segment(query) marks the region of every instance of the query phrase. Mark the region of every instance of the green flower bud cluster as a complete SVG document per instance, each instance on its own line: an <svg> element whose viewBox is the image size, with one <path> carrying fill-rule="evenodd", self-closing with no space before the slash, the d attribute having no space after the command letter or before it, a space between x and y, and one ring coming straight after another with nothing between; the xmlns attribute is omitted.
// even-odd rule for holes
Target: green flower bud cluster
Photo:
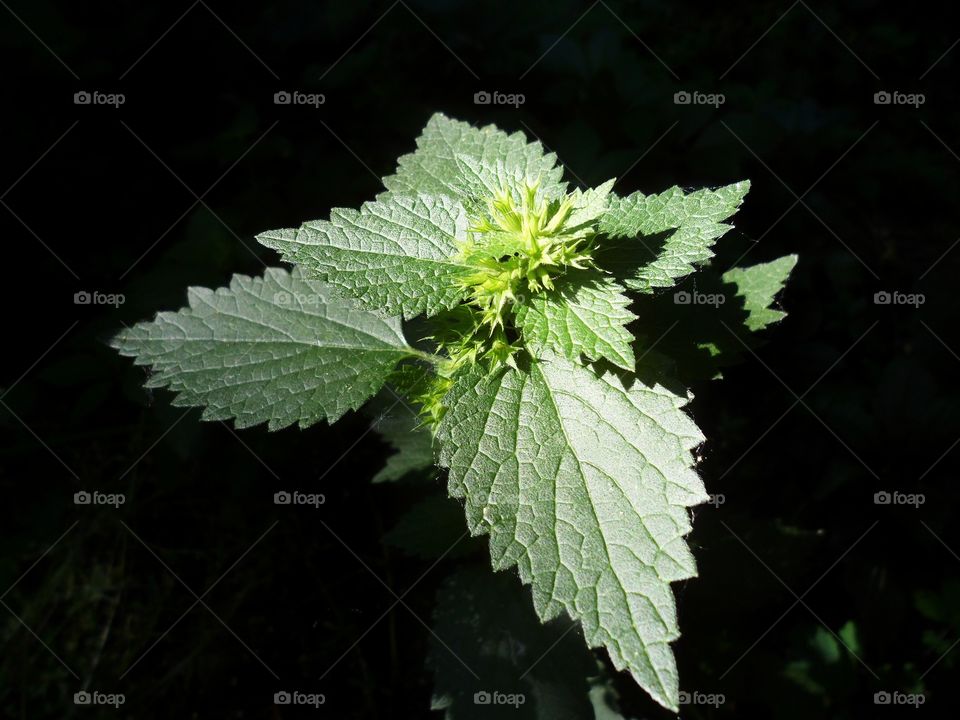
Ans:
<svg viewBox="0 0 960 720"><path fill-rule="evenodd" d="M479 324L490 328L491 333L505 326L505 316L511 303L521 302L526 293L534 294L554 288L553 278L571 268L584 269L592 264L588 242L593 230L580 226L570 227L568 222L575 208L576 196L571 194L558 199L544 198L538 181L525 181L515 190L504 187L487 202L486 212L469 227L469 238L461 249L461 261L477 269L461 278L468 295L468 304L479 312Z"/></svg>
<svg viewBox="0 0 960 720"><path fill-rule="evenodd" d="M571 268L582 270L593 266L591 255L595 221L577 222L575 216L583 195L577 192L558 198L546 198L538 181L525 180L515 188L504 187L488 200L468 229L468 238L461 246L458 261L473 268L460 279L467 298L465 303L435 318L438 328L430 338L446 359L436 367L437 375L431 386L417 395L427 425L435 426L444 412L442 400L456 373L462 368L484 361L495 367L502 364L516 365L514 356L523 346L521 337L511 322L512 305L523 303L528 296L555 289L555 281Z"/></svg>

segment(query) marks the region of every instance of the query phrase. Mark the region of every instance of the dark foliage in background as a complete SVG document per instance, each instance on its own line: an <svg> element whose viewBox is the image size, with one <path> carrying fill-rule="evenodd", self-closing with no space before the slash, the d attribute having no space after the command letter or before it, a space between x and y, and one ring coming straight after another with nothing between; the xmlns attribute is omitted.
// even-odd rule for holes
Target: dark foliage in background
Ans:
<svg viewBox="0 0 960 720"><path fill-rule="evenodd" d="M697 386L692 411L708 439L700 468L709 492L724 494L724 505L698 507L691 537L702 577L678 586L680 687L727 698L721 707L689 706L686 717L866 717L889 709L873 705L875 691L924 692L923 715L955 716L960 630L960 540L955 525L960 345L957 329L959 127L956 110L960 25L944 6L762 2L747 7L685 2L370 3L54 3L2 2L2 230L6 255L0 483L4 516L0 555L0 700L8 717L73 717L72 694L84 687L124 693L129 717L294 717L273 705L274 691L295 688L327 695L318 717L427 718L433 678L425 667L434 600L443 578L464 561L486 567L485 549L440 561L403 552L382 538L421 497L444 492L441 478L422 483L370 485L389 451L361 414L301 433L197 423L199 412L169 407L170 395L140 390L144 375L102 342L117 328L182 305L187 285L220 286L235 272L254 274L278 262L252 235L370 199L433 111L539 136L587 186L617 175L620 193L754 181L735 228L719 245L718 268L799 253L800 261L781 303L791 315L719 383ZM617 678L625 715L665 718L625 676ZM294 488L327 496L318 510L274 506L273 492ZM126 494L121 509L75 506L72 494L83 489ZM125 94L122 108L74 105L72 95L82 90ZM274 105L275 91L323 92L322 107ZM523 92L521 108L474 105L474 92ZM921 508L874 505L881 490L925 494ZM82 289L126 296L118 309L73 304ZM720 108L674 104L678 91L724 93ZM924 294L921 308L874 304L878 291ZM921 107L874 104L874 92L924 93ZM427 519L424 529L447 533L448 523Z"/></svg>

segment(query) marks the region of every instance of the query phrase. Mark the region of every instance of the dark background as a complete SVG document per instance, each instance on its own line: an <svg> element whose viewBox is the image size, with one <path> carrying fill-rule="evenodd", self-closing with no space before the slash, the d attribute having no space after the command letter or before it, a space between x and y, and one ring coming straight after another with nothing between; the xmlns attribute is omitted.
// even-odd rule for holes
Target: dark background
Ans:
<svg viewBox="0 0 960 720"><path fill-rule="evenodd" d="M119 717L294 717L271 703L277 689L323 692L328 703L307 717L427 718L432 678L424 668L434 596L442 579L465 560L411 555L382 538L419 496L443 493L442 479L425 484L369 484L389 451L361 414L305 431L234 430L171 406L169 393L139 390L146 374L103 345L111 331L183 304L187 285L223 286L233 272L256 274L279 261L252 237L370 199L433 112L537 135L587 185L618 176L618 193L720 185L749 177L754 184L730 234L719 243L718 268L799 253L800 261L780 302L790 317L721 381L697 386L692 412L708 439L700 468L709 491L725 495L723 506L697 508L691 538L702 577L676 586L683 638L675 644L683 690L725 694L724 706L683 708L686 717L776 717L956 716L960 628L960 536L955 522L958 358L956 277L960 274L957 100L960 24L938 3L823 3L511 2L169 3L2 1L1 226L6 262L3 343L0 580L0 700L6 717L68 717L98 712L71 704L81 687L126 695ZM275 507L272 493L293 488L327 495L319 510ZM667 717L620 675L623 709L631 717ZM925 693L920 711L877 707L872 695L879 690ZM72 493L82 489L125 493L121 509L76 507ZM120 108L74 105L73 94L81 90L125 94ZM924 493L921 508L874 505L877 490ZM324 93L322 107L274 105L279 90ZM521 108L474 105L474 92L524 93ZM74 305L74 292L123 293L120 308ZM876 305L874 292L923 293L923 307ZM674 104L674 92L723 93L720 108ZM925 94L920 108L873 103L882 90Z"/></svg>

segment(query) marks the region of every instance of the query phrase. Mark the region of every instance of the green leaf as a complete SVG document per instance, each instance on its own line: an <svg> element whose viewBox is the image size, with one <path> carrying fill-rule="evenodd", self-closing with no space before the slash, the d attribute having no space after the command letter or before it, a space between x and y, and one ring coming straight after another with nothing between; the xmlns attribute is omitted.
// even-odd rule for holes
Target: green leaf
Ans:
<svg viewBox="0 0 960 720"><path fill-rule="evenodd" d="M757 348L765 339L756 332L785 317L785 311L770 308L771 300L787 277L796 260L795 256L786 256L775 261L748 268L738 268L721 276L714 268L708 267L681 281L672 291L637 297L631 308L639 317L631 326L636 329L637 341L633 346L638 358L644 358L636 373L649 372L651 363L661 365L668 375L686 384L691 384L700 380L721 377L724 368L743 361L748 348ZM712 298L723 302L718 304L702 304ZM683 296L687 302L677 302L678 296ZM695 296L700 298L701 304L692 302Z"/></svg>
<svg viewBox="0 0 960 720"><path fill-rule="evenodd" d="M297 423L303 428L323 419L333 422L350 409L355 409L378 391L398 361L415 352L406 344L398 319L377 316L338 296L324 284L281 269L268 269L262 279L235 275L227 289L189 288L189 306L177 312L160 312L152 322L143 322L118 334L111 343L123 356L135 357L135 364L154 366L147 388L167 387L178 394L172 403L177 406L205 406L203 420L234 419L238 429L268 421L270 431Z"/></svg>
<svg viewBox="0 0 960 720"><path fill-rule="evenodd" d="M573 209L570 216L564 226L572 230L592 225L604 216L608 211L611 198L611 192L616 180L611 179L596 187L585 190L577 189L572 193Z"/></svg>
<svg viewBox="0 0 960 720"><path fill-rule="evenodd" d="M365 203L359 212L351 209L333 209L329 221L306 222L300 228L269 231L257 236L261 243L281 252L286 261L301 265L308 273L325 281L347 295L359 299L366 305L392 315L401 314L408 319L424 313L431 315L454 306L463 298L463 291L456 282L457 276L471 269L456 260L460 243L466 239L467 219L463 205L447 196L401 195L386 201Z"/></svg>
<svg viewBox="0 0 960 720"><path fill-rule="evenodd" d="M510 165L501 160L494 162L488 162L469 155L458 154L455 159L460 176L456 182L456 189L450 188L471 212L482 211L486 206L486 200L493 197L505 188L515 189L539 180L541 193L548 199L562 198L566 191L566 183L553 180L553 175L548 176L546 180L541 174L532 174L526 164L518 165Z"/></svg>
<svg viewBox="0 0 960 720"><path fill-rule="evenodd" d="M432 467L434 463L433 439L429 430L421 426L419 418L413 416L412 411L402 407L396 415L389 415L379 418L373 426L393 448L396 452L387 459L386 464L371 480L375 483L399 480L407 474Z"/></svg>
<svg viewBox="0 0 960 720"><path fill-rule="evenodd" d="M448 195L458 197L477 197L477 193L501 189L506 179L541 178L541 186L549 191L551 196L563 194L566 185L561 182L563 169L557 165L554 153L545 153L539 142L528 143L522 131L508 134L491 125L478 128L438 113L432 116L417 141L417 151L399 158L397 172L383 180L388 191L377 197L382 200L400 194L420 193Z"/></svg>
<svg viewBox="0 0 960 720"><path fill-rule="evenodd" d="M439 590L433 618L433 635L427 662L434 675L433 709L444 710L446 720L466 720L507 717L517 720L623 720L612 708L608 678L567 617L542 626L530 605L528 594L508 575L490 575L489 570L468 567L459 570L447 579ZM481 704L474 699L484 693L490 696L497 692L500 703ZM502 703L511 696L515 699L513 704Z"/></svg>
<svg viewBox="0 0 960 720"><path fill-rule="evenodd" d="M527 371L507 367L488 374L477 367L457 379L444 401L449 408L437 431L441 465L449 468L449 494L464 499L468 526L473 534L489 533L493 567L499 571L517 565L522 580L532 586L535 610L544 622L564 611L581 622L589 647L605 646L617 669L628 669L639 684L661 705L676 710L678 702L678 678L670 643L679 636L674 600L668 583L696 575L695 562L683 538L690 530L688 507L708 499L693 466L692 451L704 438L682 408L688 401L659 385L649 387L635 380L629 387L615 374L599 376L579 364L556 356L531 363Z"/></svg>
<svg viewBox="0 0 960 720"><path fill-rule="evenodd" d="M655 288L672 287L677 279L694 272L696 264L701 264L713 257L712 244L732 227L722 222L736 212L749 188L749 181L743 181L713 190L700 190L687 194L677 186L657 195L647 195L637 192L626 197L613 199L600 223L600 232L608 237L598 259L600 265L609 269L616 263L626 287L650 294Z"/></svg>
<svg viewBox="0 0 960 720"><path fill-rule="evenodd" d="M515 312L516 324L529 348L537 355L550 351L574 360L582 354L593 362L602 358L628 370L634 370L633 336L625 326L636 318L627 308L631 300L623 294L624 289L612 279L604 277L591 277L584 272L575 277L569 274L564 280L564 289L533 295L517 306Z"/></svg>
<svg viewBox="0 0 960 720"><path fill-rule="evenodd" d="M743 298L744 309L749 313L744 322L751 331L761 330L771 324L779 321L786 316L785 312L771 308L774 298L784 287L798 259L798 255L788 255L767 263L763 263L748 267L734 268L723 274L722 278L724 282L736 284L737 289L736 296Z"/></svg>

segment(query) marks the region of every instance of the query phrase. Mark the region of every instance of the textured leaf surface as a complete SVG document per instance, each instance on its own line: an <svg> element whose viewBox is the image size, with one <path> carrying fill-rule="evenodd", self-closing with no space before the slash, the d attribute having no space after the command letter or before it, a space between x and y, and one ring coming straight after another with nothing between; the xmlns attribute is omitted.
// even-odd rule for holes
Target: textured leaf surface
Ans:
<svg viewBox="0 0 960 720"><path fill-rule="evenodd" d="M388 192L381 194L377 199L411 193L443 194L458 197L475 196L479 188L490 188L508 178L528 177L532 179L541 178L543 188L550 188L553 194L563 194L562 167L556 166L556 155L545 152L539 142L528 143L522 131L508 134L491 125L478 128L438 113L432 116L417 141L417 151L399 158L397 172L383 181Z"/></svg>
<svg viewBox="0 0 960 720"><path fill-rule="evenodd" d="M603 358L630 371L634 368L633 337L625 326L636 318L627 308L631 300L623 294L623 287L610 278L597 278L588 282L573 281L569 290L543 293L531 296L524 305L518 305L515 315L516 323L530 349L537 355L547 351L575 360L583 353L591 362Z"/></svg>
<svg viewBox="0 0 960 720"><path fill-rule="evenodd" d="M723 281L737 285L737 296L743 299L744 308L748 313L745 323L750 330L755 331L761 330L771 324L780 321L787 313L771 307L775 297L784 287L788 278L798 259L797 255L788 255L773 261L748 267L731 269L722 276Z"/></svg>
<svg viewBox="0 0 960 720"><path fill-rule="evenodd" d="M499 160L491 162L470 155L458 154L455 159L459 174L456 194L468 208L477 210L485 207L485 199L493 197L504 188L516 188L540 180L540 187L545 197L553 199L563 196L566 191L566 183L559 182L559 172L551 173L546 176L536 171L536 164L532 170L528 162L512 163Z"/></svg>
<svg viewBox="0 0 960 720"><path fill-rule="evenodd" d="M203 420L225 420L233 417L238 428L268 422L272 431L298 422L304 428L324 418L333 423L349 409L356 409L380 388L397 362L411 352L402 334L399 319L380 317L335 294L325 284L279 269L268 269L262 279L235 275L227 289L191 288L188 293L189 305L177 312L160 312L152 322L143 322L116 335L111 344L123 355L134 357L136 365L153 365L153 373L146 387L166 387L178 394L172 404L179 406L205 406Z"/></svg>
<svg viewBox="0 0 960 720"><path fill-rule="evenodd" d="M434 675L433 708L444 710L446 720L477 720L501 717L516 720L623 720L610 704L608 677L566 617L542 626L530 604L528 593L509 574L492 575L486 569L468 568L460 570L446 580L439 590L433 618L433 635L427 662ZM495 706L475 703L476 694L493 692L524 698L522 703Z"/></svg>
<svg viewBox="0 0 960 720"><path fill-rule="evenodd" d="M388 201L364 203L359 212L351 209L333 209L329 221L320 220L306 223L299 228L270 231L257 236L261 243L281 252L286 261L300 265L309 273L329 283L349 296L356 297L369 307L409 318L425 313L431 315L455 305L463 295L455 281L456 276L469 269L457 263L458 243L466 239L467 217L459 201L444 196L412 195L396 197Z"/></svg>
<svg viewBox="0 0 960 720"><path fill-rule="evenodd" d="M677 670L669 643L679 636L670 582L696 575L695 563L683 537L691 530L687 507L707 500L703 486L692 466L691 450L704 438L681 407L688 401L659 386L648 387L636 381L629 389L614 375L595 376L590 370L563 358L555 357L532 363L528 371L509 368L485 375L477 368L457 380L447 397L449 409L438 429L441 465L449 468L450 495L464 499L468 525L474 534L489 533L493 568L500 570L516 565L524 582L532 586L534 605L541 619L548 620L564 611L581 622L588 645L606 647L617 669L628 669L637 681L658 703L675 710L678 702Z"/></svg>
<svg viewBox="0 0 960 720"><path fill-rule="evenodd" d="M598 186L585 190L577 189L572 193L573 209L569 218L564 225L572 229L591 225L607 213L611 198L616 198L611 192L616 180L611 179Z"/></svg>
<svg viewBox="0 0 960 720"><path fill-rule="evenodd" d="M677 186L659 194L647 195L637 192L626 197L612 199L600 225L600 231L622 248L628 249L637 265L623 281L627 287L649 293L656 288L673 286L676 280L694 271L695 267L713 257L712 244L732 227L722 222L736 212L749 188L749 181L743 181L713 190L701 190L686 194Z"/></svg>

